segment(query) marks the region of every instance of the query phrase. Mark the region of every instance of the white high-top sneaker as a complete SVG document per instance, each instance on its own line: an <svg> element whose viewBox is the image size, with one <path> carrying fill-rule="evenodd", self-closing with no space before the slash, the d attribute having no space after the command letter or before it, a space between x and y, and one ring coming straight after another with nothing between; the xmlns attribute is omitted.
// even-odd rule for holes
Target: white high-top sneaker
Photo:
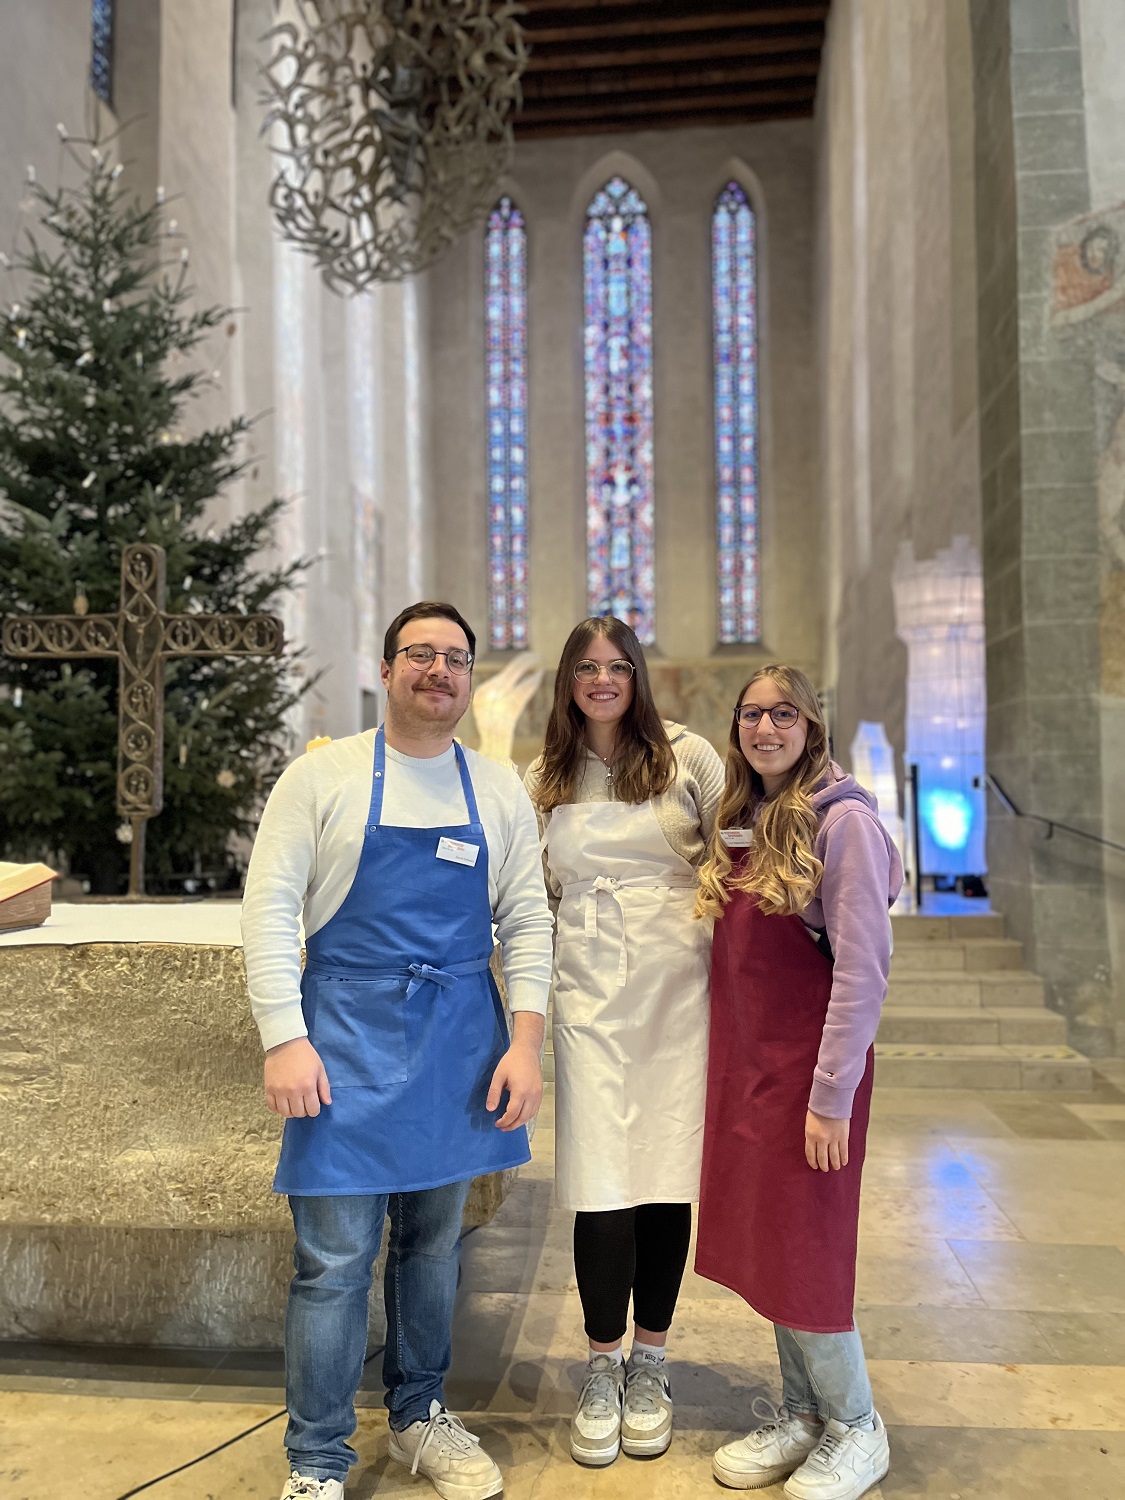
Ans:
<svg viewBox="0 0 1125 1500"><path fill-rule="evenodd" d="M500 1469L480 1447L480 1439L467 1431L459 1418L449 1413L436 1399L430 1404L429 1421L418 1421L401 1431L390 1432L389 1453L393 1459L410 1467L411 1474L427 1477L443 1500L487 1500L500 1494L504 1486Z"/></svg>
<svg viewBox="0 0 1125 1500"><path fill-rule="evenodd" d="M596 1354L589 1360L577 1408L571 1422L570 1451L576 1462L591 1467L603 1467L613 1462L620 1452L622 1417L626 1377L625 1364L605 1354Z"/></svg>
<svg viewBox="0 0 1125 1500"><path fill-rule="evenodd" d="M819 1442L802 1465L791 1475L784 1488L784 1493L792 1500L856 1500L888 1474L890 1462L890 1449L885 1427L879 1415L875 1412L873 1432L829 1420Z"/></svg>
<svg viewBox="0 0 1125 1500"><path fill-rule="evenodd" d="M746 1437L725 1445L714 1453L712 1464L714 1476L726 1486L741 1489L765 1488L788 1476L801 1466L821 1440L821 1426L812 1426L793 1415L783 1406L776 1411L763 1397L755 1400L755 1415L769 1414L769 1421ZM757 1411L759 1400L766 1413Z"/></svg>
<svg viewBox="0 0 1125 1500"><path fill-rule="evenodd" d="M301 1476L294 1468L279 1500L343 1500L344 1487L342 1482L334 1479L319 1480L314 1478Z"/></svg>

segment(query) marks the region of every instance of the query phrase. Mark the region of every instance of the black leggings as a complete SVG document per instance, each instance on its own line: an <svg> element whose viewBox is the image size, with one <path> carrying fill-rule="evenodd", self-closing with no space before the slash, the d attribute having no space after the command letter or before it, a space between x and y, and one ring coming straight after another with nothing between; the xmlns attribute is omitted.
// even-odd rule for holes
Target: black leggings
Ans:
<svg viewBox="0 0 1125 1500"><path fill-rule="evenodd" d="M688 1256L691 1227L691 1205L687 1203L661 1203L616 1210L576 1213L574 1229L574 1260L587 1337L597 1343L613 1343L625 1335L630 1298L632 1294L634 1319L639 1326L654 1333L669 1329Z"/></svg>

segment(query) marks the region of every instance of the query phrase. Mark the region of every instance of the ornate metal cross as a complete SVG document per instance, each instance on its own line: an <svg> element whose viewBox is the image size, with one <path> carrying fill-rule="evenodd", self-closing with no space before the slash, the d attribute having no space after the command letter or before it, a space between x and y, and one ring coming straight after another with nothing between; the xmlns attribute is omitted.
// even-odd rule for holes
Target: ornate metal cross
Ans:
<svg viewBox="0 0 1125 1500"><path fill-rule="evenodd" d="M161 811L163 803L164 660L177 657L260 656L279 655L284 643L282 622L273 615L165 613L165 551L160 546L145 543L126 546L122 558L120 606L116 614L8 617L3 621L0 643L5 654L18 659L50 659L117 658L119 662L119 703L117 812L131 822L132 836L128 898L144 896L144 855L146 822Z"/></svg>

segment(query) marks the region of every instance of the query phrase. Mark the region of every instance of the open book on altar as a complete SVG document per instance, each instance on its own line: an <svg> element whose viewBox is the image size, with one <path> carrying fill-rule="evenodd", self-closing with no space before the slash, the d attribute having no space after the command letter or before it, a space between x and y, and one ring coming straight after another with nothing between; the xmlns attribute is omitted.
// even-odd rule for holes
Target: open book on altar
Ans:
<svg viewBox="0 0 1125 1500"><path fill-rule="evenodd" d="M37 926L43 923L51 911L51 882L57 873L42 863L18 864L0 861L0 931Z"/></svg>

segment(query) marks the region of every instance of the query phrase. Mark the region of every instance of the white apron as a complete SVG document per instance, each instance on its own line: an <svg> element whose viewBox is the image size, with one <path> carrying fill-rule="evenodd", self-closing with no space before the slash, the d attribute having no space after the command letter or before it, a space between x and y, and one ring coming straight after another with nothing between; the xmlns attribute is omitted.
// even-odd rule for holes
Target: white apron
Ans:
<svg viewBox="0 0 1125 1500"><path fill-rule="evenodd" d="M612 1210L649 1202L696 1202L699 1194L709 1023L709 925L692 919L695 877L692 866L668 845L649 800L638 805L602 801L561 806L553 810L544 841L551 872L563 888L557 923L553 1001L553 1040L555 1061L556 1189L559 1205L570 1210Z"/></svg>

